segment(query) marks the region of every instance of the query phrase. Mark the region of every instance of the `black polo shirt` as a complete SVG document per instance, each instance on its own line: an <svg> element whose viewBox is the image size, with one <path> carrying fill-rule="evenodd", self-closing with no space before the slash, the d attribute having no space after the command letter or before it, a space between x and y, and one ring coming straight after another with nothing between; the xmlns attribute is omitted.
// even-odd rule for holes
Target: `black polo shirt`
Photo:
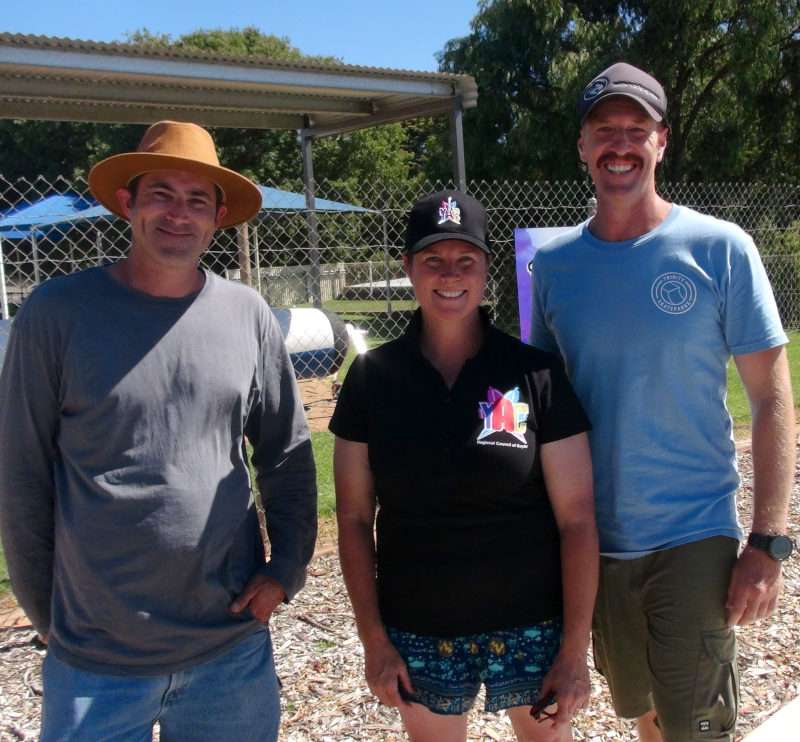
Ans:
<svg viewBox="0 0 800 742"><path fill-rule="evenodd" d="M526 345L485 322L485 340L478 354L466 363L451 390L419 350L420 313L416 314L405 336L365 353L353 363L343 385L329 429L343 439L367 443L377 502L377 579L381 616L388 626L433 636L455 636L527 625L561 615L561 581L558 531L543 480L539 446L588 430L590 426L557 357Z"/></svg>

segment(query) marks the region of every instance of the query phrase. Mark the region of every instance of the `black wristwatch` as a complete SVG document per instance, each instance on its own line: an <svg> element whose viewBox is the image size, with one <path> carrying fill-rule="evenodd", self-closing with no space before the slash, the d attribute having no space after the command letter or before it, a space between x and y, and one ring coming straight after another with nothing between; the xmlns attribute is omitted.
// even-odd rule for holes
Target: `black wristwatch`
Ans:
<svg viewBox="0 0 800 742"><path fill-rule="evenodd" d="M765 552L776 561L784 561L791 555L795 547L794 541L789 537L785 535L771 535L755 533L750 533L748 540L748 545Z"/></svg>

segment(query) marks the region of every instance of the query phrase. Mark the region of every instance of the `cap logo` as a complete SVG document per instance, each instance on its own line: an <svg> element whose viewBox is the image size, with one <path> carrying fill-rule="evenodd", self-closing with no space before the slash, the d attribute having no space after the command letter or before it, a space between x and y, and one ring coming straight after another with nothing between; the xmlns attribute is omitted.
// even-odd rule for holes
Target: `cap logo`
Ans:
<svg viewBox="0 0 800 742"><path fill-rule="evenodd" d="M442 225L446 222L451 222L457 225L461 226L461 210L458 205L458 204L452 197L448 197L448 199L441 202L438 212L439 216L438 225Z"/></svg>
<svg viewBox="0 0 800 742"><path fill-rule="evenodd" d="M586 101L592 100L602 93L603 90L608 86L609 82L608 77L601 77L596 79L585 89L583 97Z"/></svg>
<svg viewBox="0 0 800 742"><path fill-rule="evenodd" d="M636 82L630 81L620 81L617 83L620 87L625 86L632 88L634 93L640 93L650 97L656 104L660 103L660 99L657 93L642 85Z"/></svg>

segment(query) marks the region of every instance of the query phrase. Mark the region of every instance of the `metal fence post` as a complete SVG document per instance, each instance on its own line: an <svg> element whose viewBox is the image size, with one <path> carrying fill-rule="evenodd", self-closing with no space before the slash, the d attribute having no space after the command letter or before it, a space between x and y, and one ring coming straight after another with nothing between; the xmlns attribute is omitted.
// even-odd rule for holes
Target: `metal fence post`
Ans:
<svg viewBox="0 0 800 742"><path fill-rule="evenodd" d="M95 229L96 264L97 266L101 266L104 262L104 258L102 246L102 235L99 229Z"/></svg>
<svg viewBox="0 0 800 742"><path fill-rule="evenodd" d="M41 276L39 258L38 243L35 228L34 229L31 236L34 277L35 286L41 284Z"/></svg>
<svg viewBox="0 0 800 742"><path fill-rule="evenodd" d="M307 211L306 215L309 241L309 248L308 252L309 262L308 285L309 301L314 307L322 308L320 281L320 261L319 238L315 198L315 190L313 166L311 138L304 134L300 134L303 169L304 188Z"/></svg>
<svg viewBox="0 0 800 742"><path fill-rule="evenodd" d="M5 261L2 244L2 239L0 236L0 302L2 306L3 319L10 319L5 272Z"/></svg>
<svg viewBox="0 0 800 742"><path fill-rule="evenodd" d="M466 193L467 189L465 166L463 129L463 111L461 98L458 95L453 102L453 109L450 115L450 122L451 144L453 163L453 176L457 190Z"/></svg>
<svg viewBox="0 0 800 742"><path fill-rule="evenodd" d="M392 311L391 294L391 273L389 247L388 237L387 218L385 212L381 212L382 220L382 238L384 250L386 287L386 295L387 315L391 316Z"/></svg>
<svg viewBox="0 0 800 742"><path fill-rule="evenodd" d="M255 266L255 273L256 287L259 294L263 293L262 292L261 270L260 263L260 249L258 227L257 221L253 226L252 230Z"/></svg>
<svg viewBox="0 0 800 742"><path fill-rule="evenodd" d="M240 273L240 281L248 286L252 286L251 273L249 235L249 225L245 222L237 227L238 264Z"/></svg>

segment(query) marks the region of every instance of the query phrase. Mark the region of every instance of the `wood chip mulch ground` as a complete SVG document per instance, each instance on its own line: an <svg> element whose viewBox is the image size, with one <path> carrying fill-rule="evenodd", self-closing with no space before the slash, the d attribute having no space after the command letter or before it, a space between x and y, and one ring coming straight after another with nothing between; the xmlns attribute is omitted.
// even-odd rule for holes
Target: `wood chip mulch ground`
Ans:
<svg viewBox="0 0 800 742"><path fill-rule="evenodd" d="M395 710L379 706L367 689L363 677L363 656L335 554L335 536L332 521L323 522L319 546L311 565L307 585L297 599L273 618L272 629L278 671L283 683L281 739L290 742L392 741L405 739ZM794 556L785 567L785 589L777 613L771 621L739 629L739 664L742 681L739 739L800 693L800 557ZM41 695L40 668L44 650L34 643L34 634L8 601L0 609L7 619L17 618L17 624L0 630L0 740L35 740L38 732ZM576 717L575 739L596 742L636 739L631 723L615 718L603 680L593 672L593 694L589 707ZM472 712L469 731L469 741L513 740L512 729L504 716ZM743 483L738 504L743 524L750 521L752 474L750 453L743 449L740 460ZM796 540L800 535L800 478L795 477L789 531Z"/></svg>
<svg viewBox="0 0 800 742"><path fill-rule="evenodd" d="M336 394L339 386L333 377L324 378L299 381L299 387L304 406L306 418L311 432L317 432L326 430L336 404Z"/></svg>

